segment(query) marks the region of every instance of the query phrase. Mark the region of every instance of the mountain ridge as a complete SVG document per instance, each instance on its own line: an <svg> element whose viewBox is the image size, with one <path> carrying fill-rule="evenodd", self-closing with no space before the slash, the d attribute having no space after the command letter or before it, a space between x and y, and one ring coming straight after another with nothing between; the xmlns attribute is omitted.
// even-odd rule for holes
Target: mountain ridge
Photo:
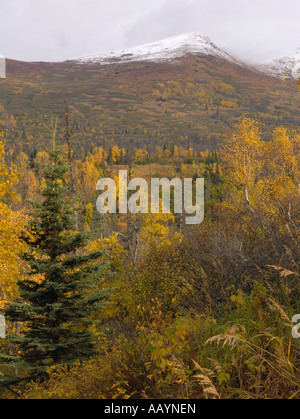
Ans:
<svg viewBox="0 0 300 419"><path fill-rule="evenodd" d="M218 47L209 37L196 32L192 32L166 38L162 40L137 46L109 52L104 52L97 54L83 56L58 62L54 61L45 62L39 61L34 61L30 62L11 59L13 61L26 64L53 65L68 63L72 63L84 65L90 65L97 64L102 66L107 65L112 65L147 62L161 63L166 62L176 62L188 55L194 55L211 56L219 60L223 60L255 72L260 72L272 77L291 79L300 79L300 47L293 57L280 57L265 63L256 63L249 60L242 59L223 48Z"/></svg>

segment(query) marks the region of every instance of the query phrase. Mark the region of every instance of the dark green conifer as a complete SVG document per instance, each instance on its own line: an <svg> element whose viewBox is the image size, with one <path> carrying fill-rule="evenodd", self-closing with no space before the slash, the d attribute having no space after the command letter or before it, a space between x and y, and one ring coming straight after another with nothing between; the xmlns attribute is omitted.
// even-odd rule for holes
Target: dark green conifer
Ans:
<svg viewBox="0 0 300 419"><path fill-rule="evenodd" d="M29 227L33 237L28 241L29 247L28 253L24 256L30 267L28 279L19 283L20 295L19 301L10 304L6 311L6 319L23 325L20 336L9 336L8 341L20 353L18 357L4 355L0 356L0 361L13 366L21 366L28 371L30 378L47 378L47 367L63 364L71 364L76 361L88 359L94 353L93 340L89 328L91 314L100 308L105 298L105 293L95 289L99 283L104 270L108 268L102 261L102 252L86 254L82 251L87 242L88 236L75 231L74 210L68 186L65 181L68 169L64 160L62 150L56 148L51 153L51 162L45 170L46 186L44 190L42 202L33 202L32 220Z"/></svg>

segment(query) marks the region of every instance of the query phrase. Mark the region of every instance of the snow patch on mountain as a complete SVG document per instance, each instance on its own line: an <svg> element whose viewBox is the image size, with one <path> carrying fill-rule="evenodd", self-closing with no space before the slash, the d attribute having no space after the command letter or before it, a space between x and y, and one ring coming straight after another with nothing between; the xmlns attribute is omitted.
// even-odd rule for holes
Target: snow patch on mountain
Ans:
<svg viewBox="0 0 300 419"><path fill-rule="evenodd" d="M96 63L104 65L111 64L144 61L151 61L160 62L173 60L184 56L188 54L200 54L211 55L218 58L240 64L240 62L223 50L217 47L208 37L195 33L191 33L169 38L158 42L147 44L137 47L125 49L113 52L103 53L98 55L82 57L77 60L81 63Z"/></svg>

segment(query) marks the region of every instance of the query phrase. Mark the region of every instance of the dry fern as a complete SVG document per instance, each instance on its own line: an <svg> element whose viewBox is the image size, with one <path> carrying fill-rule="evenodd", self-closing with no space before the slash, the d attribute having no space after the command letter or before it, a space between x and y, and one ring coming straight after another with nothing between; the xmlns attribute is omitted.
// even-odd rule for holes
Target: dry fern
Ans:
<svg viewBox="0 0 300 419"><path fill-rule="evenodd" d="M204 396L208 399L212 398L215 399L221 399L221 397L212 381L213 378L217 378L216 374L211 370L204 368L201 367L197 362L193 360L193 362L197 370L199 370L200 374L198 374L194 377L202 388Z"/></svg>

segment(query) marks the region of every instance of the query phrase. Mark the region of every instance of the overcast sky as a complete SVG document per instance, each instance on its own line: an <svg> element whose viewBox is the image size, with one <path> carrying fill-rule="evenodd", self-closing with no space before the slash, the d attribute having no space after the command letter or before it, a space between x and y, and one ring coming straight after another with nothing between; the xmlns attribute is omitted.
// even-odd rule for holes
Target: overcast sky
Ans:
<svg viewBox="0 0 300 419"><path fill-rule="evenodd" d="M86 0L0 0L0 53L10 58L31 61L59 61L97 53L135 46L183 33L194 32L209 36L216 44L239 57L253 61L264 62L276 57L294 55L300 44L300 0L294 0Z"/></svg>

